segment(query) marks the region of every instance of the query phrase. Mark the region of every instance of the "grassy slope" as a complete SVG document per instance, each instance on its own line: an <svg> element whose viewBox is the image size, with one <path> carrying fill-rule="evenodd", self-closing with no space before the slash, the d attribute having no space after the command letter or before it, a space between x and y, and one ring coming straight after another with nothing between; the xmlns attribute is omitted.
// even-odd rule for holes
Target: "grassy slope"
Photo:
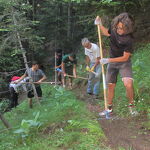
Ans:
<svg viewBox="0 0 150 150"><path fill-rule="evenodd" d="M100 127L96 119L86 108L84 103L77 100L75 96L72 93L61 88L56 88L44 85L43 87L44 91L44 95L41 106L34 104L34 109L29 109L26 101L25 101L15 109L10 112L6 113L5 116L10 123L15 129L9 132L4 131L0 135L0 150L8 150L12 149L19 150L58 150L66 149L71 150L101 150L102 142L105 138L103 132ZM29 122L21 125L21 122L23 119ZM3 130L4 128L2 124L0 124L0 130ZM19 129L17 135L13 132ZM38 124L43 123L38 129ZM39 114L39 118L38 116L37 113ZM35 118L36 115L37 121Z"/></svg>
<svg viewBox="0 0 150 150"><path fill-rule="evenodd" d="M74 94L68 91L65 91L48 86L44 86L44 95L41 107L35 104L33 109L29 109L26 102L24 102L16 109L12 111L5 114L6 117L13 127L19 129L20 127L25 128L27 133L23 133L22 136L28 136L25 138L21 138L21 134L16 134L12 133L17 129L13 129L13 131L0 133L0 150L6 149L31 150L60 150L64 149L73 150L101 150L102 142L105 138L103 133L97 122L95 117L87 110L84 103L77 100ZM149 68L150 64L150 54L149 52L150 48L150 44L145 44L147 45L140 46L133 56L134 85L135 89L135 99L138 111L143 112L148 112L150 115L150 108L149 110L150 103L149 99L150 93L150 82L149 78L150 70ZM123 86L122 82L119 78L116 89L116 95L114 100L115 110L117 113L124 116L128 111L127 106L128 102L127 102L125 94L125 90ZM24 125L20 126L22 119L33 121L37 112L40 112L39 117L36 122L42 123L42 126L38 129L32 125L28 127ZM80 75L85 75L84 66L80 65L78 69ZM0 124L0 130L3 130L4 128L2 124ZM149 122L145 124L150 129L150 124ZM78 80L75 81L78 83ZM100 105L104 105L100 103Z"/></svg>

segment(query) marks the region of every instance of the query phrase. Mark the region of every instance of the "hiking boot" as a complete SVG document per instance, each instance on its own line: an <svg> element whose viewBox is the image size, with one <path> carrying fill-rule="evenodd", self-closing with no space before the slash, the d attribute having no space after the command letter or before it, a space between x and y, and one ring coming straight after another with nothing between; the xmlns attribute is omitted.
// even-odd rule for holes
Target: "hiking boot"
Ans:
<svg viewBox="0 0 150 150"><path fill-rule="evenodd" d="M99 113L99 116L105 116L109 113L110 114L112 114L113 110L112 109L109 109L105 110Z"/></svg>

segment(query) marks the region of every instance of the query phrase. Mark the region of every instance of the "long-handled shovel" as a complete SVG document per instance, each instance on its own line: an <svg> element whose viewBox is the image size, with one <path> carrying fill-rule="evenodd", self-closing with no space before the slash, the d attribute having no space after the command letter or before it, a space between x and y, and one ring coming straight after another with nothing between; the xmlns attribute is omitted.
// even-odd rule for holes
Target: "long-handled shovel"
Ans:
<svg viewBox="0 0 150 150"><path fill-rule="evenodd" d="M83 80L88 80L88 78L84 78L84 77L77 76L76 78L85 79ZM58 68L55 70L63 73L61 69ZM74 76L70 75L67 74L66 76L70 77L75 78Z"/></svg>
<svg viewBox="0 0 150 150"><path fill-rule="evenodd" d="M55 70L55 85L56 87L57 79L57 73L56 69ZM55 53L55 68L56 68L56 51Z"/></svg>
<svg viewBox="0 0 150 150"><path fill-rule="evenodd" d="M76 78L82 79L87 80L88 80L88 78L84 78L84 77L77 76ZM74 76L70 75L65 75L72 78L75 78Z"/></svg>
<svg viewBox="0 0 150 150"><path fill-rule="evenodd" d="M103 84L104 100L105 104L106 118L107 120L109 117L109 113L107 113L107 91L106 82L105 73L104 66L105 65L101 64L102 68L102 72ZM100 48L100 52L101 60L103 58L103 54L102 45L101 37L100 24L99 20L100 20L99 16L97 16L95 21L95 25L97 25L98 31L99 44Z"/></svg>

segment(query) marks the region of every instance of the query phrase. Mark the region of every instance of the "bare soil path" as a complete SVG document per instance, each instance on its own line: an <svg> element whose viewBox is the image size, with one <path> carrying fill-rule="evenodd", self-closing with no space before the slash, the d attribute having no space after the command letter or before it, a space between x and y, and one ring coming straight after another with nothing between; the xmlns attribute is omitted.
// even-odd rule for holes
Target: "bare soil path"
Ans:
<svg viewBox="0 0 150 150"><path fill-rule="evenodd" d="M124 148L126 150L150 150L150 130L146 129L145 128L143 125L144 122L148 121L148 118L145 116L147 115L142 115L135 117L123 118L119 118L112 120L111 118L110 120L102 119L99 120L100 125L102 128L107 138L107 140L105 144L113 150L119 150ZM82 100L87 103L87 107L91 112L95 113L96 117L99 118L98 113L104 108L100 108L99 104L97 104L97 102L98 100L93 99L93 97L86 94L85 92L86 90L84 86L83 86L76 88L73 90L76 94L78 98L78 99Z"/></svg>

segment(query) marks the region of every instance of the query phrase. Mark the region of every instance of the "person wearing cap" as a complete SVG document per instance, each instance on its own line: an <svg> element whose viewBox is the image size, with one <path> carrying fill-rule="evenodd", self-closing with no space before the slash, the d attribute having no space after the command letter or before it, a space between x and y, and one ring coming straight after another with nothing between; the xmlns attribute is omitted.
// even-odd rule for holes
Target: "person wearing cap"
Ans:
<svg viewBox="0 0 150 150"><path fill-rule="evenodd" d="M100 51L98 45L94 43L90 42L88 38L83 38L81 41L83 47L84 47L86 59L85 62L86 60L86 69L89 73L89 77L88 81L87 92L89 95L95 95L93 96L97 99L99 95L100 91L100 81L101 67L99 62L100 60Z"/></svg>
<svg viewBox="0 0 150 150"><path fill-rule="evenodd" d="M72 53L71 54L67 54L63 56L62 61L62 66L63 80L62 78L63 87L67 86L66 85L66 77L67 75L71 75L75 77L76 79L77 75L76 68L77 62L76 55ZM69 78L69 88L72 89L72 79L71 77L67 77Z"/></svg>
<svg viewBox="0 0 150 150"><path fill-rule="evenodd" d="M38 62L34 61L32 62L32 66L33 67L29 68L29 73L34 83L36 90L38 98L41 99L42 95L42 90L40 84L40 83L46 79L46 75L44 73L40 68L39 70L39 66ZM29 101L29 105L31 109L32 107L32 98L34 97L34 93L33 90L30 90L27 95L28 95ZM18 82L14 82L16 83L20 82L22 80L26 77L28 76L28 72L26 71L24 75L20 76L22 77L16 81Z"/></svg>
<svg viewBox="0 0 150 150"><path fill-rule="evenodd" d="M22 92L26 93L28 88L28 84L24 84L22 83L27 82L29 81L29 77L24 78L23 80L19 82L17 81L22 77L17 76L13 76L11 79L11 81L9 85L10 99L11 100L10 105L11 108L16 107L18 104L18 100L19 94L24 93ZM15 82L18 82L17 84L13 83Z"/></svg>

